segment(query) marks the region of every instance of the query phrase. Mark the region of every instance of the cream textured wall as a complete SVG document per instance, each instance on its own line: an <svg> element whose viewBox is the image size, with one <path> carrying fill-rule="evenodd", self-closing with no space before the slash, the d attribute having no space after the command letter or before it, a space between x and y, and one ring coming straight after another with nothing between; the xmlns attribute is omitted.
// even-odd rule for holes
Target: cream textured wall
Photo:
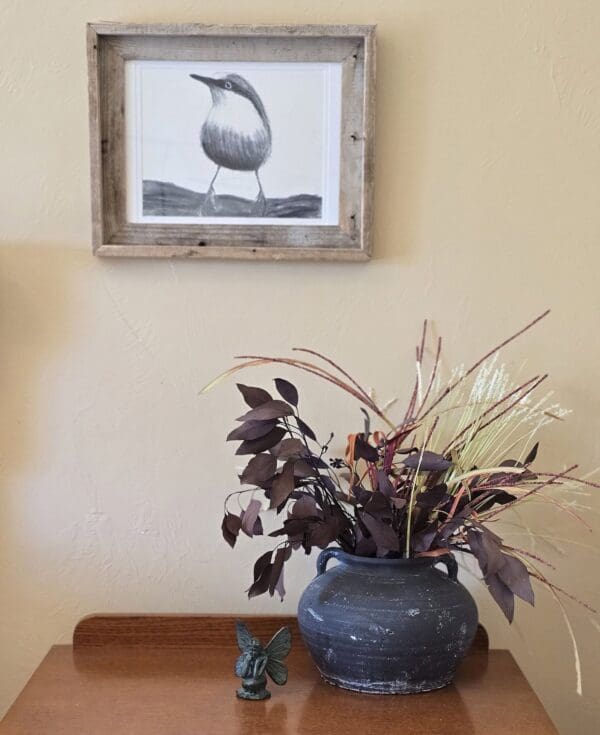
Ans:
<svg viewBox="0 0 600 735"><path fill-rule="evenodd" d="M550 370L562 403L575 409L574 417L548 435L540 458L547 462L580 461L585 471L600 464L600 363L598 270L600 266L600 5L594 0L335 0L254 1L120 0L4 0L0 5L0 455L0 711L8 706L51 644L67 641L76 619L93 611L292 611L315 561L298 559L287 579L289 594L283 605L265 598L248 603L243 595L256 549L249 544L232 553L220 540L218 529L224 488L235 486L235 461L222 439L240 408L233 383L200 400L196 391L241 351L281 352L298 343L328 351L386 397L408 389L414 342L424 316L432 318L445 337L447 361L469 360L549 305L554 315L510 353L517 362L527 355L531 371ZM375 260L363 265L208 262L130 262L93 259L90 249L87 110L84 23L91 20L277 23L379 23ZM558 609L542 590L535 612L520 605L510 630L477 584L465 576L480 602L481 616L497 645L510 647L563 734L593 735L600 724L599 618L568 604L581 649L585 696L577 697L568 638ZM541 519L544 530L564 538L555 579L591 603L598 605L599 494L581 499L598 531L589 537L570 521L561 526L550 513ZM344 397L304 379L305 409L315 424L344 434L358 414ZM267 381L270 371L246 377Z"/></svg>

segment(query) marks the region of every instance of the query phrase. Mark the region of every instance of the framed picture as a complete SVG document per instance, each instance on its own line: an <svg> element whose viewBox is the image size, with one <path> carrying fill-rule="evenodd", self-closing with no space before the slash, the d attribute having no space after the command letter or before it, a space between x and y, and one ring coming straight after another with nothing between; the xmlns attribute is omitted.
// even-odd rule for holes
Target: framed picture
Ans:
<svg viewBox="0 0 600 735"><path fill-rule="evenodd" d="M371 256L375 53L375 26L282 26L132 25L97 23L88 26L93 239L94 253L104 256L181 257L361 260Z"/></svg>

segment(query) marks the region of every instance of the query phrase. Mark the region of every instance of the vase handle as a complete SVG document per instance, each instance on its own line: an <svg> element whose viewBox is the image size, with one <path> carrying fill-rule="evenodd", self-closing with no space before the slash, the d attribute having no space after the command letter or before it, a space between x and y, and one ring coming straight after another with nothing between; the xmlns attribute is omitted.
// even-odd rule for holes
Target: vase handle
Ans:
<svg viewBox="0 0 600 735"><path fill-rule="evenodd" d="M457 581L458 577L458 564L454 556L450 553L438 557L438 563L442 563L446 566L447 570L448 578L452 581Z"/></svg>
<svg viewBox="0 0 600 735"><path fill-rule="evenodd" d="M317 576L322 575L326 570L327 564L330 558L337 558L342 550L338 548L332 547L334 548L327 548L320 552L316 562Z"/></svg>

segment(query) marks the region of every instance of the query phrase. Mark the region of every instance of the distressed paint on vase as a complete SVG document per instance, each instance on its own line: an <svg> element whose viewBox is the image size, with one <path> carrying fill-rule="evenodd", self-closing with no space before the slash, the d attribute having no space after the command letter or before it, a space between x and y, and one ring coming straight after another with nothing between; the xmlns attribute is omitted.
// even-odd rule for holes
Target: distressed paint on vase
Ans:
<svg viewBox="0 0 600 735"><path fill-rule="evenodd" d="M438 689L451 683L458 664L469 649L477 628L477 609L473 598L456 577L456 563L453 557L408 559L379 559L353 556L333 547L322 552L317 561L317 575L304 592L299 602L298 621L303 638L322 676L328 683L352 690L377 694L406 694ZM332 556L341 563L326 571L327 562ZM434 567L440 561L448 566L448 574Z"/></svg>

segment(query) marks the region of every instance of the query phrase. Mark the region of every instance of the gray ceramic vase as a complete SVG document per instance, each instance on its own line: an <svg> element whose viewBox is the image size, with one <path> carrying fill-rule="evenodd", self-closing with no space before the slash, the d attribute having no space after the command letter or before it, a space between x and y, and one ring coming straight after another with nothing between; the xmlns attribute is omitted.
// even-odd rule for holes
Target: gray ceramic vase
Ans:
<svg viewBox="0 0 600 735"><path fill-rule="evenodd" d="M475 602L467 590L457 579L457 564L453 557L398 559L381 559L352 556L336 548L327 548L318 556L317 575L305 590L299 602L298 621L303 638L322 676L328 683L355 691L383 694L404 694L428 691L446 686L452 681L458 664L468 650L476 632L478 617ZM326 571L327 562L332 556L340 563ZM441 561L447 566L448 574L434 567Z"/></svg>

